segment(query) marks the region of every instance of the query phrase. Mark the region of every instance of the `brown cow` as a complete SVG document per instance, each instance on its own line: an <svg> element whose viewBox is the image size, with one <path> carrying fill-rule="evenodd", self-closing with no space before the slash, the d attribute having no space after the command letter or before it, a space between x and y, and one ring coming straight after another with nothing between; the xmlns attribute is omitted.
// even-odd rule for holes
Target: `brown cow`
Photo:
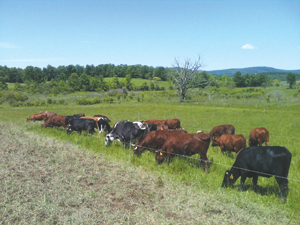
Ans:
<svg viewBox="0 0 300 225"><path fill-rule="evenodd" d="M46 118L46 114L40 113L36 114L32 114L29 118L27 118L26 122L33 121L33 122L38 121L44 120L44 122Z"/></svg>
<svg viewBox="0 0 300 225"><path fill-rule="evenodd" d="M111 120L109 120L107 116L103 115L95 115L92 117L102 117L106 118L108 122L111 122Z"/></svg>
<svg viewBox="0 0 300 225"><path fill-rule="evenodd" d="M166 124L168 125L168 129L182 129L182 127L180 125L180 120L178 119L166 119Z"/></svg>
<svg viewBox="0 0 300 225"><path fill-rule="evenodd" d="M47 127L57 127L64 126L62 127L67 128L66 121L66 116L60 115L55 115L51 117L43 124L40 126Z"/></svg>
<svg viewBox="0 0 300 225"><path fill-rule="evenodd" d="M161 127L166 127L163 125L167 125L166 122L166 120L149 120L145 121L140 121L140 122L148 124L156 124L158 128L158 130L162 130Z"/></svg>
<svg viewBox="0 0 300 225"><path fill-rule="evenodd" d="M153 152L161 148L169 136L172 135L182 133L187 133L187 131L185 130L155 130L157 131L152 131L147 134L142 140L137 143L136 142L136 146L133 151L134 151L134 154L139 155L145 151L147 149L151 152Z"/></svg>
<svg viewBox="0 0 300 225"><path fill-rule="evenodd" d="M73 116L85 117L85 113L77 113L79 114L74 114Z"/></svg>
<svg viewBox="0 0 300 225"><path fill-rule="evenodd" d="M218 137L222 135L223 134L235 134L235 127L232 125L218 125L213 128L209 134L210 137Z"/></svg>
<svg viewBox="0 0 300 225"><path fill-rule="evenodd" d="M177 134L169 136L162 148L158 151L156 153L156 161L160 164L163 162L166 156L168 157L168 164L169 166L170 158L176 155L173 154L176 154L190 156L195 154L199 154L200 156L201 161L205 163L205 172L208 173L208 164L207 151L209 147L210 143L210 139L203 140L199 137L206 134L199 133L201 134L195 133L184 133L182 134Z"/></svg>
<svg viewBox="0 0 300 225"><path fill-rule="evenodd" d="M236 153L237 154L246 147L246 141L245 137L241 134L238 135L224 134L222 136L218 137L213 137L212 143L212 147L216 146L220 146L223 155L224 153L224 151L229 151L229 155L231 152L231 151L235 151Z"/></svg>
<svg viewBox="0 0 300 225"><path fill-rule="evenodd" d="M51 117L55 115L58 115L54 112L47 112L47 111L41 114L45 114L46 116L44 120L45 121Z"/></svg>
<svg viewBox="0 0 300 225"><path fill-rule="evenodd" d="M262 146L262 143L266 142L265 143L266 146L269 146L269 132L266 128L262 127L258 128L255 128L250 131L249 138L249 146L257 146L259 143L259 146Z"/></svg>

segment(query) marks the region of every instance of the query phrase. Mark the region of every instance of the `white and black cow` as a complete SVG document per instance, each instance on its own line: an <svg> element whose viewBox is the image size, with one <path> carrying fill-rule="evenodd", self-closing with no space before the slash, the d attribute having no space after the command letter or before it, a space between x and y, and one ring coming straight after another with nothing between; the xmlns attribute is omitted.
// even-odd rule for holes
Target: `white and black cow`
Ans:
<svg viewBox="0 0 300 225"><path fill-rule="evenodd" d="M115 123L110 133L106 135L105 144L107 146L109 146L112 142L115 139L123 143L124 148L130 143L135 143L143 139L143 138L149 131L148 125L144 123L140 122L127 121L126 120Z"/></svg>
<svg viewBox="0 0 300 225"><path fill-rule="evenodd" d="M67 134L71 133L73 131L77 131L78 134L81 134L82 130L88 130L90 135L91 135L95 132L94 127L95 129L95 121L92 119L80 119L72 118L69 122L69 124L67 128Z"/></svg>
<svg viewBox="0 0 300 225"><path fill-rule="evenodd" d="M253 178L252 182L256 190L257 184L258 176L267 177L275 176L275 178L281 190L281 198L284 203L288 194L288 179L287 179L292 156L289 150L284 147L276 146L255 146L241 150L237 156L235 161L231 169L226 171L224 177L222 187L232 186L239 177L241 177L240 185L238 189L240 192L242 189L245 181L247 177Z"/></svg>
<svg viewBox="0 0 300 225"><path fill-rule="evenodd" d="M100 133L107 132L111 132L112 129L111 128L108 121L105 117L101 117L103 118L98 119L97 124L99 132Z"/></svg>

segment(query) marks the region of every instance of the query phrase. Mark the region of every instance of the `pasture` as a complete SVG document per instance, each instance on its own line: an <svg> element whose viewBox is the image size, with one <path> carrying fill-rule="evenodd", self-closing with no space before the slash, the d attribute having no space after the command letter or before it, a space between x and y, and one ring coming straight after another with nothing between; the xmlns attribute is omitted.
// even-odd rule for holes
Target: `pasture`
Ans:
<svg viewBox="0 0 300 225"><path fill-rule="evenodd" d="M222 105L192 104L159 103L143 101L145 102L127 102L119 104L101 104L89 106L80 106L76 105L41 107L15 108L4 107L0 108L1 112L0 121L18 126L20 130L25 130L40 137L51 137L63 142L71 143L97 155L102 155L121 164L129 164L146 172L153 173L159 178L168 177L174 184L191 186L200 193L205 193L211 197L215 196L218 200L211 200L213 205L211 209L216 210L218 204L231 207L236 206L244 210L244 214L238 217L248 218L249 214L259 219L253 223L270 223L267 218L274 218L279 223L286 223L297 224L300 220L300 157L298 148L300 144L299 138L300 132L299 107L256 107ZM289 193L286 204L282 204L278 185L274 177L268 178L258 177L259 190L255 193L251 185L251 179L247 178L243 192L236 192L240 180L231 188L222 189L221 185L225 171L230 168L234 161L234 156L222 155L219 147L209 147L208 156L210 163L210 174L205 174L204 170L199 167L200 162L198 155L188 158L182 157L174 159L169 165L157 165L152 154L148 152L143 153L140 157L133 156L132 150L123 148L120 143L114 142L109 148L104 145L104 136L96 133L92 136L79 135L75 132L67 136L64 128L54 129L40 127L41 122L26 123L26 118L41 111L51 111L61 115L71 115L82 112L89 116L96 114L104 114L112 121L111 125L120 120L130 120L135 121L139 120L177 118L181 120L181 126L191 133L201 130L207 133L216 125L225 124L234 124L237 134L243 134L247 139L251 129L257 127L266 127L270 133L270 146L285 146L293 155L289 175ZM235 223L251 223L250 220L239 220ZM252 209L247 215L248 206ZM209 199L206 199L206 204L209 204ZM215 221L213 223L220 223Z"/></svg>

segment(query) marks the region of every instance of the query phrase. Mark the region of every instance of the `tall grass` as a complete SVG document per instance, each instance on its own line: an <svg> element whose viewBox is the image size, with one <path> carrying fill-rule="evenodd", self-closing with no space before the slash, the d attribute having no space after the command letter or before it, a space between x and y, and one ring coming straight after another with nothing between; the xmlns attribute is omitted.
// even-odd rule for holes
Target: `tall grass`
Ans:
<svg viewBox="0 0 300 225"><path fill-rule="evenodd" d="M20 128L53 137L79 145L96 152L100 152L114 159L133 164L144 169L157 171L157 175L162 174L169 176L176 182L194 185L208 193L222 193L225 202L245 207L245 203L255 203L260 205L264 210L269 209L273 210L270 214L280 211L284 211L295 221L299 221L300 195L300 154L298 149L300 144L299 138L300 132L299 108L276 107L265 109L245 106L241 107L220 106L197 104L144 103L135 103L129 102L118 104L104 104L89 106L61 106L50 108L46 107L26 108L1 108L0 120L20 124ZM70 135L66 135L66 131L61 128L57 129L41 128L40 122L32 123L26 123L26 118L35 113L46 110L55 112L61 115L72 115L83 111L88 117L97 114L104 114L114 123L121 120L137 120L179 118L181 122L181 126L191 133L201 130L208 132L216 125L225 124L233 124L236 129L236 134L243 134L247 139L251 129L257 127L266 127L270 133L270 145L284 146L292 152L293 156L289 174L289 186L290 190L286 204L281 204L279 186L273 178L258 178L259 191L255 193L251 186L251 179L246 179L245 190L241 192L237 192L238 181L233 188L221 189L224 172L231 167L235 159L227 155L222 155L218 147L210 147L208 151L208 157L210 161L210 172L207 176L203 169L199 167L199 155L188 158L183 157L174 159L170 165L157 165L152 154L147 152L138 157L133 155L129 148L124 150L120 143L115 142L109 147L104 146L104 136L97 134L91 137L84 135L80 136L74 132Z"/></svg>

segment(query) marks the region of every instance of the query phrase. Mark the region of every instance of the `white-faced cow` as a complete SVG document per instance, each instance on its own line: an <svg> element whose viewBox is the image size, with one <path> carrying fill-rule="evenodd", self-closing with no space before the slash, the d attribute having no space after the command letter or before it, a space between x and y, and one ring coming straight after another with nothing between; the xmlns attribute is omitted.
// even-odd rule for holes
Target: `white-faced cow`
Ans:
<svg viewBox="0 0 300 225"><path fill-rule="evenodd" d="M148 125L144 123L140 122L126 121L120 121L116 123L113 127L111 132L110 133L106 135L105 141L105 145L108 146L112 143L112 141L116 139L117 140L123 143L124 148L130 143L134 143L138 142L143 139L143 138L149 131Z"/></svg>
<svg viewBox="0 0 300 225"><path fill-rule="evenodd" d="M231 186L235 183L238 178L241 177L240 184L238 189L240 192L243 188L244 183L247 177L253 178L252 182L255 189L258 181L258 176L266 177L268 178L274 176L281 190L281 198L284 203L288 194L288 179L287 179L292 156L288 149L284 147L276 146L254 146L246 148L239 152L235 161L231 169L226 171L223 180L222 187L226 187Z"/></svg>

